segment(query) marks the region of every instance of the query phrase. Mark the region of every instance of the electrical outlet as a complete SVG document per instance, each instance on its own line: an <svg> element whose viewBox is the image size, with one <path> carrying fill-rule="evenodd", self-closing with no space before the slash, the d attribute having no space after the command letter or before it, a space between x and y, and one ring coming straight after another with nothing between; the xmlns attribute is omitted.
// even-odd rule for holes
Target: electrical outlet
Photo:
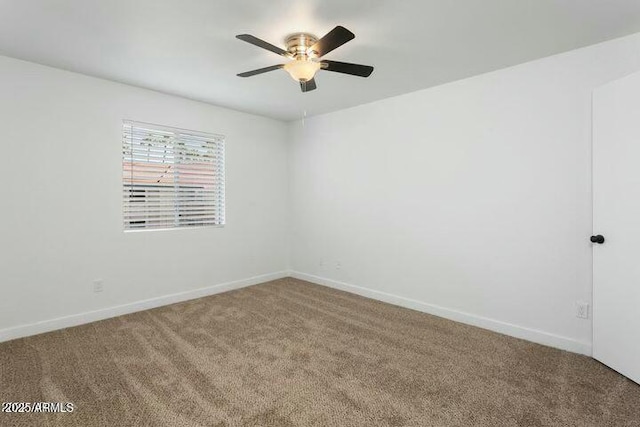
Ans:
<svg viewBox="0 0 640 427"><path fill-rule="evenodd" d="M342 264L340 262L336 262L336 270L340 270L342 268Z"/></svg>
<svg viewBox="0 0 640 427"><path fill-rule="evenodd" d="M103 292L103 279L93 280L93 291L94 293L98 293Z"/></svg>
<svg viewBox="0 0 640 427"><path fill-rule="evenodd" d="M578 318L587 319L589 318L589 303L578 301L576 305L577 306L577 310L576 315Z"/></svg>

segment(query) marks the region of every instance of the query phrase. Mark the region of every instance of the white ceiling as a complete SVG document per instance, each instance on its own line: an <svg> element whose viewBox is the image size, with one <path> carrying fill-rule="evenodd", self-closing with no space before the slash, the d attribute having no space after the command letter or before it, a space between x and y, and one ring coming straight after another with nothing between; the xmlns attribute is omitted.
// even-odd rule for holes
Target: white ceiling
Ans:
<svg viewBox="0 0 640 427"><path fill-rule="evenodd" d="M0 0L0 54L178 95L244 111L286 120L327 112L429 87L640 31L640 0L315 0L311 1L277 0ZM376 69L371 77L366 79L322 71L317 75L318 90L303 94L296 83L282 70L245 79L235 77L237 73L283 62L279 56L235 39L236 34L249 33L280 46L288 33L306 31L322 36L339 23L356 33L356 39L327 55L328 59L373 65Z"/></svg>

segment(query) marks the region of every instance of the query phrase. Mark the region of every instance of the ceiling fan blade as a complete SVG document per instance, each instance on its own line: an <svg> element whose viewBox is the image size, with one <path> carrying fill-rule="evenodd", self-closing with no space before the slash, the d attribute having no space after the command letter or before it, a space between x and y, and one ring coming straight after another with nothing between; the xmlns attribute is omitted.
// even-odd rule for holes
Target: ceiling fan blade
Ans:
<svg viewBox="0 0 640 427"><path fill-rule="evenodd" d="M363 77L369 77L375 68L371 66L335 61L325 60L322 63L322 69L329 71L341 73Z"/></svg>
<svg viewBox="0 0 640 427"><path fill-rule="evenodd" d="M279 65L275 65L263 68L245 72L238 74L237 75L237 76L242 77L248 77L272 71L283 68L285 64L277 64Z"/></svg>
<svg viewBox="0 0 640 427"><path fill-rule="evenodd" d="M247 34L236 35L236 38L246 42L286 57L291 57L290 53L280 48L269 43L254 36Z"/></svg>
<svg viewBox="0 0 640 427"><path fill-rule="evenodd" d="M352 32L341 26L337 26L318 41L314 45L310 47L308 51L315 51L319 57L321 57L355 38L355 36Z"/></svg>
<svg viewBox="0 0 640 427"><path fill-rule="evenodd" d="M311 80L304 82L301 81L300 84L302 92L306 92L311 91L317 89L317 85L316 84L315 79L311 79Z"/></svg>

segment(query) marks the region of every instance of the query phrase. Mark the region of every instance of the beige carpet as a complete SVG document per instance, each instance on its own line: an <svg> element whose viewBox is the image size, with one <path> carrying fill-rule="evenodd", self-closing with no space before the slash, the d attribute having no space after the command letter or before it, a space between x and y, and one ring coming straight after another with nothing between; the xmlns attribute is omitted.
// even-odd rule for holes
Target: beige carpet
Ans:
<svg viewBox="0 0 640 427"><path fill-rule="evenodd" d="M640 387L590 358L568 353L297 280L284 279L249 288L24 339L0 344L0 401L73 402L77 410L69 414L0 414L0 426L39 426L367 426L640 426Z"/></svg>

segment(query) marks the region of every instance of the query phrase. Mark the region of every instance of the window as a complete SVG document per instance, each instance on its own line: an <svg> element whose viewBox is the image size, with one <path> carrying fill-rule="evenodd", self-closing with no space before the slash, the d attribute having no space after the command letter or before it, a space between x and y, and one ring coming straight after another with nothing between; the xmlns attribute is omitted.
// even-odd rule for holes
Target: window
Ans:
<svg viewBox="0 0 640 427"><path fill-rule="evenodd" d="M125 121L123 127L123 172L124 230L159 229L204 226L221 226L225 224L224 187L224 137L217 135L207 134L135 122Z"/></svg>

